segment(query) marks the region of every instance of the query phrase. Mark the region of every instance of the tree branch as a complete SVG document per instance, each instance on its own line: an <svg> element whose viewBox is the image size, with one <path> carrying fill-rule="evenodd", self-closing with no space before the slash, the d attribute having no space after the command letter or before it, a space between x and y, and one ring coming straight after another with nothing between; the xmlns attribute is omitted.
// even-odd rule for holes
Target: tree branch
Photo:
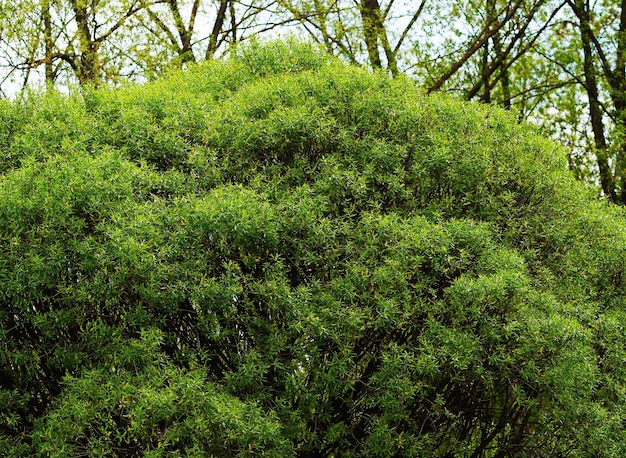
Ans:
<svg viewBox="0 0 626 458"><path fill-rule="evenodd" d="M410 31L421 14L427 0L422 0L417 10L412 17L408 25L406 26L394 48L393 53L396 54L398 53L404 41L407 37L409 32Z"/></svg>
<svg viewBox="0 0 626 458"><path fill-rule="evenodd" d="M511 52L516 43L520 41L524 38L526 31L530 24L539 7L544 2L537 2L534 6L530 14L526 16L527 20L510 41L505 51L501 53L496 60L489 65L487 73L490 78L498 68L501 68L498 76L495 80L491 81L485 79L477 81L466 95L466 99L470 100L475 96L484 84L489 89L494 87L501 79L507 70L533 47L537 40L543 33L557 14L566 5L566 0L555 9L540 29L535 33L527 44L523 47L510 59L505 64L504 62Z"/></svg>
<svg viewBox="0 0 626 458"><path fill-rule="evenodd" d="M459 70L487 41L511 19L519 7L520 7L523 0L517 0L515 4L511 5L510 9L502 20L495 24L494 27L490 29L488 24L478 36L476 36L472 43L460 59L455 62L434 84L426 90L428 94L441 88L445 82ZM509 9L508 5L505 9Z"/></svg>

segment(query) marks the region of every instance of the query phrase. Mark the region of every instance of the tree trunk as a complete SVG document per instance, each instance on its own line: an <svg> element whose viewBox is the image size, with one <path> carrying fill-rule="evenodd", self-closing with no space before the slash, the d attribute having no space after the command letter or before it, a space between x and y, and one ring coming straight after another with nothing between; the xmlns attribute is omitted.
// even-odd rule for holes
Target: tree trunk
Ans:
<svg viewBox="0 0 626 458"><path fill-rule="evenodd" d="M206 60L211 60L214 56L218 46L218 38L223 28L223 25L225 20L226 12L229 2L228 0L221 0L220 3L215 22L214 22L211 34L209 39L209 43L206 50L205 57Z"/></svg>
<svg viewBox="0 0 626 458"><path fill-rule="evenodd" d="M615 160L616 168L615 175L619 183L619 201L622 205L626 205L626 0L621 1L620 25L617 37L616 66L610 81L612 92L613 105L616 112L616 131L617 135L616 142L620 142L616 149L616 156Z"/></svg>
<svg viewBox="0 0 626 458"><path fill-rule="evenodd" d="M596 150L597 161L603 193L613 202L617 202L617 197L614 179L609 164L606 137L602 117L601 107L599 99L596 68L593 61L592 46L592 31L590 26L590 22L588 4L583 0L576 0L577 13L580 23L581 41L584 59L583 64L585 84L589 103L589 111Z"/></svg>
<svg viewBox="0 0 626 458"><path fill-rule="evenodd" d="M360 10L362 18L362 23L364 38L371 66L375 69L382 69L382 62L378 47L378 42L377 17L380 13L380 7L377 0L363 0L361 4Z"/></svg>
<svg viewBox="0 0 626 458"><path fill-rule="evenodd" d="M195 0L193 5L188 28L184 23L177 0L168 0L168 5L173 16L181 44L179 51L180 61L181 65L188 62L195 62L195 57L192 48L192 42L193 28L199 5L199 0Z"/></svg>
<svg viewBox="0 0 626 458"><path fill-rule="evenodd" d="M483 46L482 65L482 75L483 93L480 99L480 101L487 103L491 103L491 85L489 80L491 75L490 66L490 40L486 40ZM494 0L486 0L485 6L486 20L485 28L488 29L493 21L493 17L495 13L495 7Z"/></svg>
<svg viewBox="0 0 626 458"><path fill-rule="evenodd" d="M387 62L387 68L394 77L398 75L399 71L397 65L396 53L392 50L384 24L384 19L381 13L378 0L362 0L360 8L362 20L363 33L371 66L376 69L382 69L383 65L379 50L379 41L384 51Z"/></svg>
<svg viewBox="0 0 626 458"><path fill-rule="evenodd" d="M92 84L97 84L100 76L100 68L98 52L99 43L93 39L89 24L88 10L85 2L80 0L73 0L71 3L75 16L78 31L80 48L80 54L76 70L78 79L81 85Z"/></svg>
<svg viewBox="0 0 626 458"><path fill-rule="evenodd" d="M50 0L42 0L42 12L44 27L45 63L44 62L45 70L45 80L47 88L51 88L54 81L53 56L53 48L54 44L52 34L52 21L50 7Z"/></svg>

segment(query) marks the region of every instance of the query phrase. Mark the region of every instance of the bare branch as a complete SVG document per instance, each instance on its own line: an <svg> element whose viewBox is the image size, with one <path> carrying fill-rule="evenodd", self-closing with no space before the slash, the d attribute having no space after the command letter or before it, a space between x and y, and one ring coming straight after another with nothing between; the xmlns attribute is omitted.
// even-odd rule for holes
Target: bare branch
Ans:
<svg viewBox="0 0 626 458"><path fill-rule="evenodd" d="M393 53L396 54L398 53L405 39L407 38L408 34L420 16L426 3L426 0L422 0L417 10L412 17L408 25L407 24L394 48Z"/></svg>
<svg viewBox="0 0 626 458"><path fill-rule="evenodd" d="M180 51L181 49L177 39L173 33L170 29L162 20L159 16L150 9L146 8L147 13L156 25L165 33L172 44L176 47L177 51Z"/></svg>
<svg viewBox="0 0 626 458"><path fill-rule="evenodd" d="M535 32L529 42L524 46L512 57L507 60L516 43L523 39L530 24L538 9L543 2L537 2L531 11L526 17L525 23L519 28L517 32L509 43L505 51L500 53L496 60L490 64L487 70L487 79L483 78L476 82L475 84L466 95L467 100L472 99L478 92L483 85L490 89L496 85L511 66L531 49L533 48L537 40L545 31L559 11L565 6L566 2L564 0L558 7L554 9L549 17L538 31ZM498 77L491 81L489 79L500 67L500 71Z"/></svg>
<svg viewBox="0 0 626 458"><path fill-rule="evenodd" d="M118 19L114 25L106 32L102 35L94 40L97 43L101 43L118 30L122 26L124 25L127 20L135 14L140 11L144 8L140 2L138 6L133 6L137 3L135 1L124 15Z"/></svg>
<svg viewBox="0 0 626 458"><path fill-rule="evenodd" d="M427 89L427 94L437 90L467 62L488 40L510 20L521 5L523 0L518 0L512 5L506 7L507 13L503 19L495 24L490 28L491 24L487 24L480 34L476 36L461 58L456 61L440 78Z"/></svg>

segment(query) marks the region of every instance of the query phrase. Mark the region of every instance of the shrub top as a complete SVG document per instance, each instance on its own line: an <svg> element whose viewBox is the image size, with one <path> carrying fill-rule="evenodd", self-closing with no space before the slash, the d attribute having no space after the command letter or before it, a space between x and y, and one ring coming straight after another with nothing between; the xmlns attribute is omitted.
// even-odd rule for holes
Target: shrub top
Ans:
<svg viewBox="0 0 626 458"><path fill-rule="evenodd" d="M34 96L21 103L0 103L0 448L10 456L45 455L211 456L531 456L624 456L626 449L623 429L626 387L624 321L626 243L623 211L594 200L566 171L563 151L501 109L423 93L407 78L394 79L345 65L304 44L251 45L229 60L195 66L147 85L87 92L80 97Z"/></svg>

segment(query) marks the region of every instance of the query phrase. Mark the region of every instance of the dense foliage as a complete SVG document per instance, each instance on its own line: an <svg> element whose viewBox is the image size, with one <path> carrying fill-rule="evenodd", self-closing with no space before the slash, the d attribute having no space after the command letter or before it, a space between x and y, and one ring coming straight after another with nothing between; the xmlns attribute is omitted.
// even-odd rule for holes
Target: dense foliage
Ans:
<svg viewBox="0 0 626 458"><path fill-rule="evenodd" d="M567 456L626 456L626 365L625 308L626 226L623 211L595 201L566 173L565 154L499 109L459 102L440 95L425 96L410 81L345 66L305 46L248 47L229 61L200 65L145 86L87 92L81 97L33 97L24 103L0 103L0 455L5 456L421 456L444 457Z"/></svg>

